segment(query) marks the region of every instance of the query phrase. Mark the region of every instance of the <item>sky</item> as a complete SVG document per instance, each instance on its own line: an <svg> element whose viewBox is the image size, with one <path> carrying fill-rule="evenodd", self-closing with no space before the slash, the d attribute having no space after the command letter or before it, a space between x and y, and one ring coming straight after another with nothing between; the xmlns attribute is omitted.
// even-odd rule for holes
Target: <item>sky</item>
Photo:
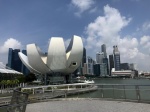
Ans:
<svg viewBox="0 0 150 112"><path fill-rule="evenodd" d="M0 62L7 63L8 59L8 48L19 49L26 49L27 44L35 43L44 51L42 52L47 52L48 48L48 44L51 37L63 37L66 47L69 43L71 38L75 35L81 36L85 47L87 51L87 55L92 57L94 60L96 57L96 53L101 51L101 45L105 43L108 56L113 53L113 46L117 45L120 52L121 58L121 63L136 63L138 71L150 71L150 13L149 15L150 7L150 0L0 0Z"/></svg>

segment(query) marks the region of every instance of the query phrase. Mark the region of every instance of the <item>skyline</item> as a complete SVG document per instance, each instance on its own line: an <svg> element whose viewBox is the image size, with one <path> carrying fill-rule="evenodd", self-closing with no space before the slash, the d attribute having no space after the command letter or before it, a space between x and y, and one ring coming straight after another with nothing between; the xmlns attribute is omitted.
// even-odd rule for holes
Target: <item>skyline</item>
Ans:
<svg viewBox="0 0 150 112"><path fill-rule="evenodd" d="M36 43L43 51L47 51L48 47L48 40L52 37L63 37L66 45L67 46L70 40L69 38L73 37L73 35L81 36L84 42L84 45L87 51L87 55L93 57L91 58L96 59L96 52L101 51L101 45L104 44L106 45L107 55L112 54L114 45L118 45L118 48L120 52L121 62L136 63L139 71L150 71L150 15L146 13L150 9L149 5L150 1L148 0L143 1L141 0L128 0L128 2L121 0L110 0L106 1L102 0L64 0L60 1L56 0L47 1L49 0L41 1L40 0L24 1L23 0L17 1L18 0L10 1L0 0L0 16L1 14L0 23L0 61L6 64L8 59L8 48L19 49L25 49L26 44Z"/></svg>

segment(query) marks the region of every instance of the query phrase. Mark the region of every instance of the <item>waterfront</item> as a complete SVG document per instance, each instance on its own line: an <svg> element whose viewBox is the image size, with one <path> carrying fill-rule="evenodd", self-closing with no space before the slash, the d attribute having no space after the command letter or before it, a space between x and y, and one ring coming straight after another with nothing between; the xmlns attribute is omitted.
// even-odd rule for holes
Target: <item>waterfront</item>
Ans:
<svg viewBox="0 0 150 112"><path fill-rule="evenodd" d="M84 94L80 94L72 96L70 96L68 97L75 98L102 98L119 99L131 101L145 102L149 102L150 100L150 95L149 97L150 91L150 80L146 79L120 79L102 78L100 79L94 79L95 83L98 87L98 90L93 92L91 92Z"/></svg>
<svg viewBox="0 0 150 112"><path fill-rule="evenodd" d="M119 78L95 78L97 79L92 79L94 80L96 84L129 84L142 85L148 85L149 84L150 86L150 80L148 79L139 79L125 78L127 79Z"/></svg>

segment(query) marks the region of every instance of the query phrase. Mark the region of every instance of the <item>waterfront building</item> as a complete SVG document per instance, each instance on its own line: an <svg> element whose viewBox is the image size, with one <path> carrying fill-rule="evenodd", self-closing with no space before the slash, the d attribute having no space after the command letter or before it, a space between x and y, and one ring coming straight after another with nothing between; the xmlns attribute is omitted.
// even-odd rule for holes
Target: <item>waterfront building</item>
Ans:
<svg viewBox="0 0 150 112"><path fill-rule="evenodd" d="M96 63L101 64L99 63L103 63L104 53L103 52L99 53L101 52L97 52L96 55Z"/></svg>
<svg viewBox="0 0 150 112"><path fill-rule="evenodd" d="M44 76L45 78L44 77L45 84L49 84L49 80L51 76L55 76L55 74L60 74L60 76L64 76L66 80L67 83L69 78L69 77L80 65L82 60L83 54L83 45L81 37L74 35L70 42L70 43L67 49L65 49L65 47L64 42L62 37L52 37L50 41L48 50L47 54L43 53L42 52L38 46L35 45L37 44L29 44L26 46L27 50L27 56L20 52L19 51L19 56L21 60L24 64L30 71L30 72Z"/></svg>
<svg viewBox="0 0 150 112"><path fill-rule="evenodd" d="M107 72L107 65L104 63L100 63L102 64L95 64L93 67L94 71L94 75L103 77L108 75Z"/></svg>
<svg viewBox="0 0 150 112"><path fill-rule="evenodd" d="M8 62L7 66L12 69L17 70L15 71L21 72L22 64L21 60L20 59L18 54L20 51L20 49L14 49L14 50L11 48L9 48L8 55Z"/></svg>
<svg viewBox="0 0 150 112"><path fill-rule="evenodd" d="M94 72L95 77L96 76L100 76L100 64L96 64L93 66Z"/></svg>
<svg viewBox="0 0 150 112"><path fill-rule="evenodd" d="M83 52L82 63L82 68L84 65L85 62L86 64L86 50L87 49L83 48Z"/></svg>
<svg viewBox="0 0 150 112"><path fill-rule="evenodd" d="M100 66L100 76L102 76L103 77L108 75L107 71L107 67L106 63L101 63Z"/></svg>
<svg viewBox="0 0 150 112"><path fill-rule="evenodd" d="M118 46L116 44L114 47L113 45L113 49L114 61L114 67L116 71L119 70L120 70L120 53L118 49Z"/></svg>
<svg viewBox="0 0 150 112"><path fill-rule="evenodd" d="M106 68L105 68L107 73L104 73L108 75L109 75L109 71L108 58L106 57L104 59L103 57L103 62L106 66Z"/></svg>
<svg viewBox="0 0 150 112"><path fill-rule="evenodd" d="M121 63L120 65L120 69L123 70L130 70L129 65L128 63Z"/></svg>
<svg viewBox="0 0 150 112"><path fill-rule="evenodd" d="M117 72L114 67L111 72L111 75L115 77L132 77L133 78L135 74L135 72L130 70L121 70L123 71L119 70L121 71L117 70Z"/></svg>
<svg viewBox="0 0 150 112"><path fill-rule="evenodd" d="M132 70L137 70L136 65L135 63L130 63L129 65L129 69Z"/></svg>
<svg viewBox="0 0 150 112"><path fill-rule="evenodd" d="M87 74L90 75L94 75L93 64L94 66L95 62L92 58L88 56L87 59Z"/></svg>
<svg viewBox="0 0 150 112"><path fill-rule="evenodd" d="M101 52L105 53L104 54L105 59L107 57L106 46L104 43L102 46L101 44Z"/></svg>
<svg viewBox="0 0 150 112"><path fill-rule="evenodd" d="M109 73L111 77L111 71L113 67L114 69L114 61L113 54L111 55L109 55Z"/></svg>

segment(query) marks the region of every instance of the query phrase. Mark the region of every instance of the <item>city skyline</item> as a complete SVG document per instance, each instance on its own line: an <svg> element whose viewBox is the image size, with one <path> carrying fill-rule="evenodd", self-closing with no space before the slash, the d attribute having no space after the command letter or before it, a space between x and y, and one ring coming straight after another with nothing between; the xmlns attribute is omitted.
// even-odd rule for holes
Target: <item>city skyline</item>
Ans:
<svg viewBox="0 0 150 112"><path fill-rule="evenodd" d="M112 46L114 45L118 45L120 53L121 58L121 62L127 62L136 63L138 67L139 71L150 71L150 34L150 16L146 12L150 9L149 5L150 1L146 0L145 1L139 0L129 0L128 2L121 0L104 1L102 0L79 0L45 1L35 0L29 1L21 1L13 0L15 1L10 1L0 0L0 16L1 14L0 23L1 24L0 31L0 59L5 65L7 62L8 52L8 48L19 49L24 49L27 44L35 42L45 52L48 47L48 38L54 36L59 36L64 37L66 47L71 39L68 38L75 34L81 36L84 42L84 45L87 51L87 55L88 55L95 59L95 54L101 50L101 45L104 44L107 46L107 55L111 54L113 49Z"/></svg>

